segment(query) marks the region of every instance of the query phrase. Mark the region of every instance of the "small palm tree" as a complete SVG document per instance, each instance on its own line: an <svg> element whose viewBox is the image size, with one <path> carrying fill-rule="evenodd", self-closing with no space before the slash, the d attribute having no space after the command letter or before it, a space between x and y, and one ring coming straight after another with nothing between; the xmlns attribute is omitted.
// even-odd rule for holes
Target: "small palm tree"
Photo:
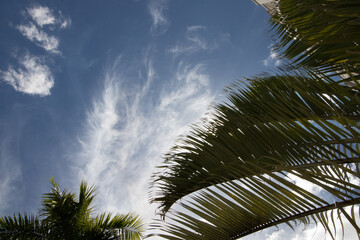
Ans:
<svg viewBox="0 0 360 240"><path fill-rule="evenodd" d="M80 186L79 196L66 190L61 191L54 178L50 180L52 187L51 192L44 194L39 216L25 215L20 214L12 217L9 216L0 218L0 239L6 239L63 240L92 239L96 240L117 239L142 239L143 225L141 220L138 215L133 214L117 215L113 216L109 213L104 213L97 216L95 218L91 216L92 210L91 204L95 196L95 187L88 187L87 183L82 182Z"/></svg>

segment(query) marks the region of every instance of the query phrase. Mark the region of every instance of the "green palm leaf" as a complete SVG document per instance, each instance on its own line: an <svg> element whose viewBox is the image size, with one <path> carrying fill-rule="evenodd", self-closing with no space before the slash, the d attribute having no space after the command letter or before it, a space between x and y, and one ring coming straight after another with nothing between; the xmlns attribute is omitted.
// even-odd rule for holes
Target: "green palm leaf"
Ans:
<svg viewBox="0 0 360 240"><path fill-rule="evenodd" d="M171 223L160 224L165 232L162 236L168 239L234 239L274 225L300 219L305 223L309 223L311 215L317 222L326 223L323 213L340 207L352 206L360 203L360 186L350 183L349 178L359 179L360 175L358 169L359 159L359 104L355 98L356 90L342 86L327 77L309 72L305 73L296 73L255 77L246 89L240 88L240 82L229 89L229 103L217 105L214 119L201 127L197 127L167 154L159 172L154 174L152 201L160 203L161 213L171 219ZM323 189L324 198L297 186L288 176L296 176ZM168 212L176 202L182 210Z"/></svg>
<svg viewBox="0 0 360 240"><path fill-rule="evenodd" d="M308 0L289 0L283 1L278 1L277 11L273 11L272 22L278 50L295 65L317 68L329 72L336 71L339 73L355 73L354 77L359 77L360 69L360 33L359 29L360 21L360 2L356 0L320 0L316 1Z"/></svg>

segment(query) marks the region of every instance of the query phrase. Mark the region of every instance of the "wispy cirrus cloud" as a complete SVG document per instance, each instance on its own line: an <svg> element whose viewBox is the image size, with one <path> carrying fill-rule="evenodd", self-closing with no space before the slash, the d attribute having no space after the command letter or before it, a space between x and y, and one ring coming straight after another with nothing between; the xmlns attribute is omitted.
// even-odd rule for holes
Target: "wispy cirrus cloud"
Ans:
<svg viewBox="0 0 360 240"><path fill-rule="evenodd" d="M45 96L50 95L50 90L54 85L54 77L49 67L44 63L43 58L31 55L27 53L18 58L19 67L9 66L7 70L0 70L0 78L4 81L12 86L17 91L27 94ZM21 34L32 42L37 46L42 48L50 53L61 54L59 47L60 42L59 38L49 34L45 31L53 30L56 28L64 29L70 26L71 22L71 18L64 18L60 10L56 15L53 10L52 10L45 6L41 6L37 5L27 9L24 15L26 17L30 16L33 21L30 20L28 23L17 25L16 28ZM45 30L45 26L49 26L51 27Z"/></svg>
<svg viewBox="0 0 360 240"><path fill-rule="evenodd" d="M205 30L208 29L204 26L198 25L193 25L195 26L191 26L187 27L187 31L194 31L203 30L201 29Z"/></svg>
<svg viewBox="0 0 360 240"><path fill-rule="evenodd" d="M209 32L207 27L198 25L193 26L189 26L186 30L184 36L184 40L180 40L176 45L168 50L168 52L178 55L184 53L192 53L197 52L201 50L213 50L219 47L220 43L229 38L229 34L219 33L215 34L215 38L213 33ZM209 41L210 38L213 41Z"/></svg>
<svg viewBox="0 0 360 240"><path fill-rule="evenodd" d="M55 15L52 10L45 6L33 6L35 7L28 8L27 12L31 18L34 22L30 21L25 24L21 24L16 27L22 35L28 39L36 45L44 49L49 52L58 54L62 53L58 50L60 41L59 38L46 32L44 26L50 26L50 30L53 30L57 28L63 29L69 27L71 24L71 20L69 17L65 19L60 11Z"/></svg>
<svg viewBox="0 0 360 240"><path fill-rule="evenodd" d="M13 66L9 66L7 70L5 71L0 70L0 76L5 82L9 84L17 91L22 92L27 94L45 96L50 94L50 90L54 84L54 79L50 70L48 66L44 62L41 58L27 54L18 59L20 67L15 69Z"/></svg>
<svg viewBox="0 0 360 240"><path fill-rule="evenodd" d="M199 50L204 50L208 49L209 45L205 39L201 37L201 33L202 31L206 31L207 28L204 26L189 26L186 31L185 34L185 42L180 44L179 43L177 44L172 48L168 50L170 53L179 54L189 52L195 52Z"/></svg>
<svg viewBox="0 0 360 240"><path fill-rule="evenodd" d="M61 53L58 49L59 45L59 39L53 36L50 36L45 32L37 28L34 23L30 23L26 25L21 25L17 26L17 28L20 32L21 34L34 43L38 46L41 47L47 51L54 53Z"/></svg>
<svg viewBox="0 0 360 240"><path fill-rule="evenodd" d="M70 17L64 18L63 16L62 19L60 23L60 27L61 29L65 29L71 26L72 21ZM61 12L59 12L61 15L62 16Z"/></svg>
<svg viewBox="0 0 360 240"><path fill-rule="evenodd" d="M161 100L159 105L159 109L165 109L169 107L183 108L187 108L188 112L192 108L196 108L200 104L202 108L206 108L202 103L196 94L200 89L208 87L209 81L209 77L204 71L205 65L201 64L192 65L190 64L186 65L182 62L180 62L176 78L179 82L174 84L174 88L170 91L163 92L161 96ZM193 105L193 97L197 98L196 99L195 103L197 104ZM177 87L178 84L182 85L181 87ZM206 102L207 106L210 102Z"/></svg>
<svg viewBox="0 0 360 240"><path fill-rule="evenodd" d="M66 28L70 26L71 24L71 20L68 16L68 18L64 18L60 10L57 14L54 14L53 10L45 6L33 6L35 7L27 8L27 11L30 16L35 22L38 26L43 27L47 25L57 25L61 28Z"/></svg>
<svg viewBox="0 0 360 240"><path fill-rule="evenodd" d="M150 32L154 35L160 35L166 32L170 24L170 22L166 16L165 11L167 10L168 6L168 0L151 0L148 5L148 9L150 14L152 18L152 26L151 24Z"/></svg>
<svg viewBox="0 0 360 240"><path fill-rule="evenodd" d="M42 27L45 25L52 25L56 23L56 19L51 10L47 7L42 6L38 6L36 7L28 8L27 11L34 21L41 27Z"/></svg>
<svg viewBox="0 0 360 240"><path fill-rule="evenodd" d="M76 170L79 174L79 178L95 183L98 187L98 202L97 206L101 206L103 210L116 212L134 210L149 220L154 216L155 206L150 206L148 202L148 188L151 174L155 171L155 165L160 163L162 154L168 151L178 136L189 129L188 125L199 119L206 111L213 98L208 87L209 77L206 73L206 66L199 64L192 65L181 63L177 73L173 75L170 82L164 82L159 86L159 81L154 84L154 79L159 80L152 60L148 58L145 61L141 80L138 85L126 85L130 78L126 77L121 69L121 60L117 61L114 65L108 68L104 75L104 87L98 97L94 99L92 107L88 112L86 124L80 137L81 150L78 155L78 162L74 162Z"/></svg>

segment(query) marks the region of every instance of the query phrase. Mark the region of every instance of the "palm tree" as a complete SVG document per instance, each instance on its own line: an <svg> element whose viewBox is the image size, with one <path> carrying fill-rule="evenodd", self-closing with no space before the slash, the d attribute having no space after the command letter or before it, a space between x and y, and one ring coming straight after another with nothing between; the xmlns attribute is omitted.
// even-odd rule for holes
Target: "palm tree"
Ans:
<svg viewBox="0 0 360 240"><path fill-rule="evenodd" d="M343 221L348 220L360 235L360 230L356 220L360 215L354 211L360 202L360 174L359 169L360 155L360 114L358 89L347 87L333 81L330 77L309 71L287 73L281 72L277 75L263 75L249 80L249 87L243 88L240 82L228 89L228 103L215 105L214 117L202 126L195 126L190 134L182 138L166 156L160 171L154 174L153 189L151 200L160 204L159 210L167 222L158 222L152 226L162 230L161 236L167 239L236 239L269 227L285 223L292 227L297 222L308 224L312 221L319 223L335 237L330 223L335 224L335 215ZM305 180L321 189L321 196L297 185L293 180L294 176ZM352 214L348 214L344 207L350 207Z"/></svg>
<svg viewBox="0 0 360 240"><path fill-rule="evenodd" d="M96 240L117 239L142 239L143 225L140 217L133 213L112 216L110 213L104 213L96 216L95 218L91 216L93 210L91 204L95 196L95 187L88 187L87 183L82 182L80 186L79 196L66 190L61 191L54 178L50 180L52 187L51 191L43 196L42 206L39 216L35 216L22 214L0 218L0 239L17 239L56 240L67 239L71 240L84 239L88 240L92 239Z"/></svg>

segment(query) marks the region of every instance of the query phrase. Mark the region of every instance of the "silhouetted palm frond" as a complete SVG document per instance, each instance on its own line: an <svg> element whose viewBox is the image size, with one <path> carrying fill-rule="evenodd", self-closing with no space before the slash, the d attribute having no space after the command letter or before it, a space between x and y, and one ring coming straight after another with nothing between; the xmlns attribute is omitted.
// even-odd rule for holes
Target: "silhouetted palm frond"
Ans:
<svg viewBox="0 0 360 240"><path fill-rule="evenodd" d="M197 127L167 154L159 172L154 174L152 201L160 203L160 209L167 222L153 225L162 229L164 239L235 239L275 225L297 221L308 223L312 219L326 227L332 220L327 217L327 211L336 212L344 207L360 205L359 166L360 159L359 154L360 141L359 134L360 109L356 89L343 86L324 76L310 72L304 73L295 72L287 74L251 78L249 86L245 88L239 82L229 89L228 97L229 103L216 105L215 117L205 125ZM311 185L321 189L321 196L297 185L294 179L299 178L307 181ZM349 218L354 222L358 213ZM338 216L343 219L345 215L342 211ZM177 202L177 207L172 207Z"/></svg>

